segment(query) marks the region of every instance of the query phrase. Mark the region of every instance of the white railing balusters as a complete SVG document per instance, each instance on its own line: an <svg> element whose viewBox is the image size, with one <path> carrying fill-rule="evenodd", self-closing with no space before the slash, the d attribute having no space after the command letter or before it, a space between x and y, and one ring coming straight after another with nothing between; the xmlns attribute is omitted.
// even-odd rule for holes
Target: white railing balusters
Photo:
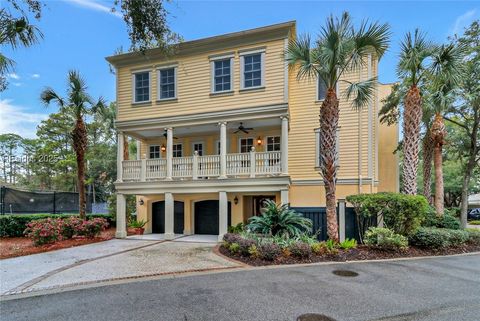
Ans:
<svg viewBox="0 0 480 321"><path fill-rule="evenodd" d="M126 161L122 161L122 169L123 180L126 181L135 181L140 180L141 165L141 161L139 160L124 160Z"/></svg>
<svg viewBox="0 0 480 321"><path fill-rule="evenodd" d="M146 180L163 179L166 177L166 159L147 159L146 162Z"/></svg>
<svg viewBox="0 0 480 321"><path fill-rule="evenodd" d="M172 177L183 178L191 177L192 175L192 165L193 161L192 157L173 157L172 161L173 163L173 170Z"/></svg>

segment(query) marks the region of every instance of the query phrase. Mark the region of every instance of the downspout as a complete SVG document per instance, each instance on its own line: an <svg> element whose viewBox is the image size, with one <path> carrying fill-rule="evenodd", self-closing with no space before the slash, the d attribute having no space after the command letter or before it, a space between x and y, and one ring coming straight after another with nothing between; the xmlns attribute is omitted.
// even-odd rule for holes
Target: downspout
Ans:
<svg viewBox="0 0 480 321"><path fill-rule="evenodd" d="M358 194L362 194L362 186L363 182L362 173L362 136L361 109L359 108L357 112L358 112ZM360 68L359 75L359 82L363 81L362 80L362 71Z"/></svg>
<svg viewBox="0 0 480 321"><path fill-rule="evenodd" d="M370 188L370 193L373 193L374 184L373 165L373 109L372 102L370 99L368 106L368 175L371 181ZM367 71L368 79L372 79L372 53L368 54L368 58Z"/></svg>

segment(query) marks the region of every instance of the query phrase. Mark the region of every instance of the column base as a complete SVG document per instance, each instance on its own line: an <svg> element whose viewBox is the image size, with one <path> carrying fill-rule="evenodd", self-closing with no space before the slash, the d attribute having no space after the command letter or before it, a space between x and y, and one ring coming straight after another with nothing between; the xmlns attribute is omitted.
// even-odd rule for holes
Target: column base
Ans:
<svg viewBox="0 0 480 321"><path fill-rule="evenodd" d="M170 181L174 180L170 177L168 177L164 179L166 180L164 181Z"/></svg>
<svg viewBox="0 0 480 321"><path fill-rule="evenodd" d="M227 179L227 176L225 175L217 177L220 179Z"/></svg>
<svg viewBox="0 0 480 321"><path fill-rule="evenodd" d="M175 238L175 234L171 233L166 233L164 234L165 240L173 240Z"/></svg>
<svg viewBox="0 0 480 321"><path fill-rule="evenodd" d="M218 242L223 242L223 240L224 234L220 234L222 235L218 235Z"/></svg>
<svg viewBox="0 0 480 321"><path fill-rule="evenodd" d="M125 231L116 231L115 236L116 238L121 239L126 238L127 236L127 232Z"/></svg>

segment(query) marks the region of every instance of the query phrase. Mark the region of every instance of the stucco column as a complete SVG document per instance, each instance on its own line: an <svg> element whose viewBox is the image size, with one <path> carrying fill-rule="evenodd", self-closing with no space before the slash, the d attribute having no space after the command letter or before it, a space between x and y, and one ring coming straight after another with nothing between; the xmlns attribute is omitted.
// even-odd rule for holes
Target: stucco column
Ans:
<svg viewBox="0 0 480 321"><path fill-rule="evenodd" d="M281 201L280 199L281 204L289 204L289 191L288 189L284 189L280 191L280 195Z"/></svg>
<svg viewBox="0 0 480 321"><path fill-rule="evenodd" d="M116 215L116 230L115 237L118 238L124 238L127 236L126 229L126 195L117 193Z"/></svg>
<svg viewBox="0 0 480 321"><path fill-rule="evenodd" d="M223 240L223 236L227 233L228 227L228 204L227 193L225 192L219 192L219 231L218 240L221 241Z"/></svg>
<svg viewBox="0 0 480 321"><path fill-rule="evenodd" d="M221 122L219 123L220 127L220 175L219 179L223 179L227 178L226 173L226 167L227 161L226 163L227 147L227 134L226 127L227 123L225 122Z"/></svg>
<svg viewBox="0 0 480 321"><path fill-rule="evenodd" d="M172 180L173 164L173 127L172 129L171 127L166 129L167 131L167 136L166 157L166 166L167 164L166 180Z"/></svg>
<svg viewBox="0 0 480 321"><path fill-rule="evenodd" d="M165 239L170 240L174 238L174 201L173 194L168 192L166 193L165 194Z"/></svg>
<svg viewBox="0 0 480 321"><path fill-rule="evenodd" d="M123 181L123 167L122 165L124 149L124 136L122 132L118 132L117 135L117 179L118 183Z"/></svg>
<svg viewBox="0 0 480 321"><path fill-rule="evenodd" d="M281 119L281 163L282 175L288 175L288 130L289 124L288 117L286 116L282 116Z"/></svg>

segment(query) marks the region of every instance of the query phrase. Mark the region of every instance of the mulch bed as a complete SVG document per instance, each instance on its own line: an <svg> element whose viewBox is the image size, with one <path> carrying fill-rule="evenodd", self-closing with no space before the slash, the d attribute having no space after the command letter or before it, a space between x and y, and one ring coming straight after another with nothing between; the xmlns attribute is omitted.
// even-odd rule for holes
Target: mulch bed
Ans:
<svg viewBox="0 0 480 321"><path fill-rule="evenodd" d="M109 228L101 233L99 237L91 239L80 237L74 237L76 238L56 242L52 244L47 244L39 246L35 246L29 238L23 237L4 238L0 238L0 259L10 258L15 257L45 252L72 247L105 241L113 238L115 234L115 228Z"/></svg>
<svg viewBox="0 0 480 321"><path fill-rule="evenodd" d="M354 249L344 251L340 249L337 254L331 255L313 255L309 258L285 257L280 257L273 261L268 261L257 258L255 259L237 254L233 255L224 246L220 246L219 252L228 257L252 266L263 266L268 265L291 264L325 262L338 262L387 259L396 258L418 257L427 256L438 256L476 252L480 252L480 245L468 244L460 246L441 249L436 250L419 248L411 246L405 251L384 251L376 249L371 249L361 245Z"/></svg>

